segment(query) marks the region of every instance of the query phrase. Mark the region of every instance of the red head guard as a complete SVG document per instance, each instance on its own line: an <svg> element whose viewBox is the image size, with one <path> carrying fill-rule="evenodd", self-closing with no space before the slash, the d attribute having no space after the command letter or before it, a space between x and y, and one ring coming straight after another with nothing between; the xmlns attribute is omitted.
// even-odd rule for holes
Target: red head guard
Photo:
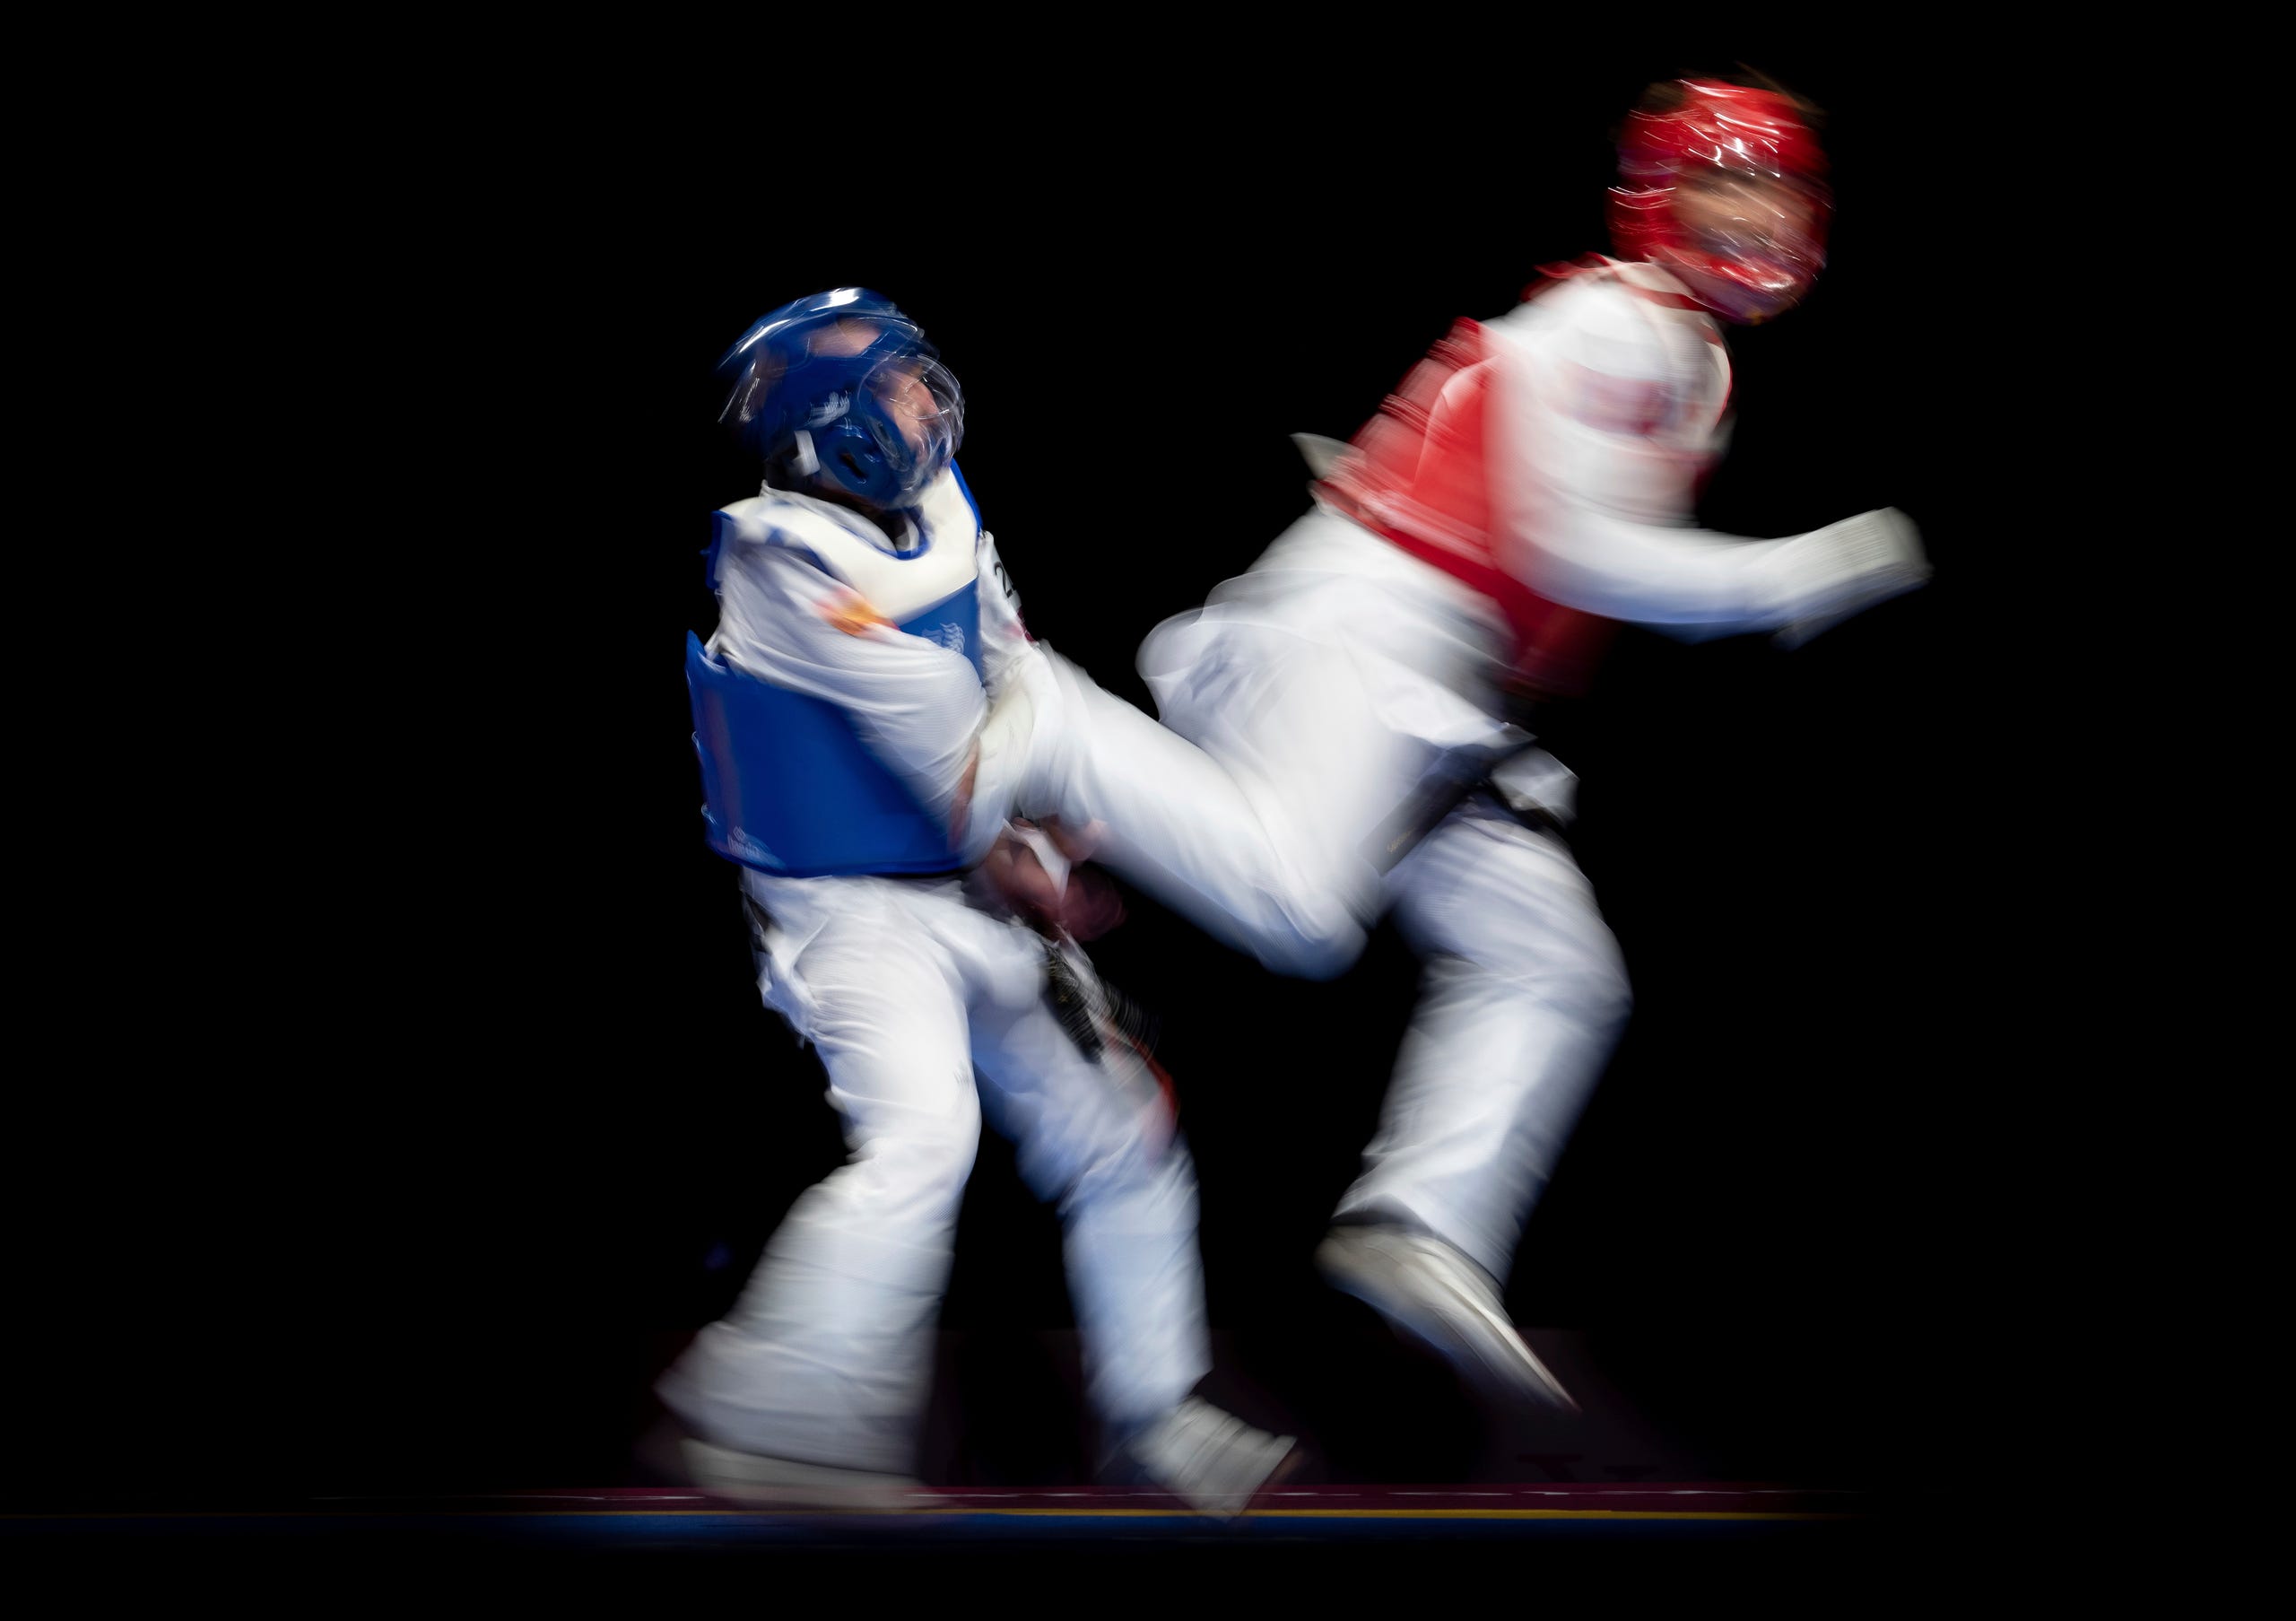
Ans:
<svg viewBox="0 0 2296 1621"><path fill-rule="evenodd" d="M1630 116L1620 142L1621 179L1609 194L1609 218L1613 241L1623 257L1651 261L1677 275L1695 298L1727 319L1752 322L1779 313L1805 296L1822 265L1831 198L1823 181L1826 160L1813 133L1791 99L1769 90L1687 79L1667 88L1678 100L1653 110L1649 102ZM1676 213L1678 188L1684 178L1701 174L1789 186L1800 194L1801 206L1746 205L1728 224L1694 231Z"/></svg>

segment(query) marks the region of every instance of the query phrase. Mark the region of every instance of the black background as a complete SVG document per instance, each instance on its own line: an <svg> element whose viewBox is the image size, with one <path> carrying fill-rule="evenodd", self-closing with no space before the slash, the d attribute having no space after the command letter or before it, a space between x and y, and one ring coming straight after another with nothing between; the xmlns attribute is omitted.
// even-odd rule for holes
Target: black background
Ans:
<svg viewBox="0 0 2296 1621"><path fill-rule="evenodd" d="M714 360L761 309L827 285L874 286L923 321L968 390L964 467L1039 636L1140 703L1131 656L1145 632L1246 565L1306 504L1292 431L1349 435L1455 317L1502 312L1543 265L1600 248L1609 128L1650 78L1748 58L1829 108L1839 204L1831 269L1807 305L1774 327L1735 334L1737 432L1700 514L1716 529L1771 536L1893 504L1920 523L1937 580L1787 657L1757 638L1689 648L1631 631L1559 741L1583 780L1578 850L1630 960L1636 1020L1526 1236L1508 1296L1520 1321L1576 1330L1684 1471L1825 1483L1933 1483L2003 1449L1997 1346L2016 1333L2025 1190L2003 1144L2048 1068L2001 972L2031 923L2005 852L2002 734L2024 700L2001 610L2008 537L1989 486L2000 424L1991 346L1938 265L1984 251L1962 138L1939 113L1934 62L1754 41L1548 51L1529 37L1483 49L1399 37L1339 59L1097 54L1035 74L837 73L838 53L778 52L693 84L591 65L569 82L449 83L374 184L381 227L335 287L376 313L359 397L388 431L325 455L348 545L295 565L301 650L354 672L291 698L281 779L244 813L282 829L244 882L284 895L284 919L246 945L204 902L148 917L139 972L215 982L178 1013L115 1015L165 1052L160 1095L117 1111L97 1086L74 1096L72 1197L50 1207L26 1326L16 1496L206 1497L596 1484L623 1478L653 1373L730 1294L787 1203L840 1158L816 1062L756 1000L730 870L701 846L679 643L712 622L700 561L710 510L749 488L715 431ZM1138 898L1095 956L1158 1015L1201 1174L1210 1308L1235 1400L1311 1435L1336 1474L1421 1479L1502 1474L1449 1388L1316 1285L1307 1258L1369 1132L1414 990L1412 962L1389 935L1337 983L1279 982ZM933 1436L969 1479L1055 1480L1081 1466L1074 1390L1043 1336L1068 1325L1054 1225L988 1140L965 1208Z"/></svg>

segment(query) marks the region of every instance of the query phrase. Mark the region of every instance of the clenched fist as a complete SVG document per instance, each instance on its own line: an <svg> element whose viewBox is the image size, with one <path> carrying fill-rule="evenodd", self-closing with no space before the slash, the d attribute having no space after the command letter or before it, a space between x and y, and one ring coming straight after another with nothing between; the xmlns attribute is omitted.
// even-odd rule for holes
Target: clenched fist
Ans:
<svg viewBox="0 0 2296 1621"><path fill-rule="evenodd" d="M1123 920L1124 911L1120 895L1107 876L1082 866L1096 841L1092 827L1079 832L1064 827L1056 818L1040 823L1014 820L1001 834L982 864L982 870L1004 902L1034 925L1085 942L1103 936Z"/></svg>

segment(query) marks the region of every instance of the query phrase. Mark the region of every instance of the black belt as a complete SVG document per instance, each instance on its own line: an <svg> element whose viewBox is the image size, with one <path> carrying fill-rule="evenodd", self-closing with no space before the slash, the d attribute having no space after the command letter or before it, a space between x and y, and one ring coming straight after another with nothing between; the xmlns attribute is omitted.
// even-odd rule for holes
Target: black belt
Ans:
<svg viewBox="0 0 2296 1621"><path fill-rule="evenodd" d="M1506 764L1542 745L1533 742L1494 749L1454 751L1443 756L1373 839L1366 852L1381 874L1391 871L1460 805L1478 795L1523 825L1560 838L1566 825L1548 806L1508 793L1497 787L1492 779Z"/></svg>

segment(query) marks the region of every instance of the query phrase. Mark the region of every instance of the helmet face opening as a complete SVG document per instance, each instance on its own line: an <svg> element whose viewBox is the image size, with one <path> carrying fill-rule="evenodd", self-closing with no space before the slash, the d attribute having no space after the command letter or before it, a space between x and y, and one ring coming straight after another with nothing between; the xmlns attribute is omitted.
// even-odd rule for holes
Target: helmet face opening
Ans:
<svg viewBox="0 0 2296 1621"><path fill-rule="evenodd" d="M1620 145L1621 180L1610 195L1613 239L1624 256L1655 263L1674 274L1699 301L1723 318L1748 323L1768 318L1805 298L1822 266L1831 199L1823 181L1825 161L1813 132L1795 102L1776 92L1688 80L1646 101L1628 120Z"/></svg>
<svg viewBox="0 0 2296 1621"><path fill-rule="evenodd" d="M902 355L883 361L865 379L862 391L873 408L873 418L895 431L907 455L945 461L953 454L961 433L962 396L954 376L936 360L920 355Z"/></svg>
<svg viewBox="0 0 2296 1621"><path fill-rule="evenodd" d="M721 416L767 463L770 482L781 481L890 510L913 504L954 458L962 433L962 390L918 327L883 297L853 288L796 301L761 318L719 364L729 391Z"/></svg>

